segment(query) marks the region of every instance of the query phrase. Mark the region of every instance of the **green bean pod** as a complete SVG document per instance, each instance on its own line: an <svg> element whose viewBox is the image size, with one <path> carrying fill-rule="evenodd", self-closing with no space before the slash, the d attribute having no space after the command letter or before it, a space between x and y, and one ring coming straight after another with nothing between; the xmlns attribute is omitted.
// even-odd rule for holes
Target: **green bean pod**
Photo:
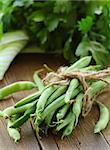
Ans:
<svg viewBox="0 0 110 150"><path fill-rule="evenodd" d="M7 96L13 93L24 90L30 90L34 88L35 86L36 85L32 82L28 81L20 81L18 82L13 83L9 85L7 85L7 86L0 89L0 100L1 100Z"/></svg>
<svg viewBox="0 0 110 150"><path fill-rule="evenodd" d="M21 127L20 126L27 121L30 117L30 115L34 113L36 108L36 103L34 103L34 105L29 109L25 111L24 115L19 118L13 122L11 126L9 127L12 128L14 127L15 128Z"/></svg>
<svg viewBox="0 0 110 150"><path fill-rule="evenodd" d="M64 93L63 95L58 98L51 103L51 104L46 107L42 114L42 119L43 119L47 116L53 111L56 110L61 107L65 104L65 99L64 101L65 95ZM79 87L78 89L77 87L72 94L72 97L70 98L74 98L80 91Z"/></svg>
<svg viewBox="0 0 110 150"><path fill-rule="evenodd" d="M51 94L56 90L56 86L51 86L46 89L44 91L41 95L39 99L37 104L37 108L36 111L37 115L43 111L45 107L47 101Z"/></svg>
<svg viewBox="0 0 110 150"><path fill-rule="evenodd" d="M70 135L75 127L74 125L75 121L75 117L74 113L73 113L71 122L67 125L63 131L63 133L61 139L62 139L66 136Z"/></svg>
<svg viewBox="0 0 110 150"><path fill-rule="evenodd" d="M108 84L103 81L95 81L97 82L93 82L90 87L90 96L91 98L97 94L99 92L105 88Z"/></svg>
<svg viewBox="0 0 110 150"><path fill-rule="evenodd" d="M98 133L102 130L105 129L109 121L109 111L105 105L98 101L96 102L99 108L100 112L100 116L98 121L95 126L94 131L94 133Z"/></svg>
<svg viewBox="0 0 110 150"><path fill-rule="evenodd" d="M102 67L101 65L93 65L83 68L82 68L79 70L83 72L88 71L99 71L103 68Z"/></svg>
<svg viewBox="0 0 110 150"><path fill-rule="evenodd" d="M48 126L50 126L52 118L55 112L54 110L50 115L45 118L45 124Z"/></svg>
<svg viewBox="0 0 110 150"><path fill-rule="evenodd" d="M16 108L13 106L6 108L3 112L3 116L4 118L8 118L13 115L17 114L22 113L31 108L35 102L37 102L37 100L34 102L30 103L17 108Z"/></svg>
<svg viewBox="0 0 110 150"><path fill-rule="evenodd" d="M38 75L37 71L36 71L33 76L34 81L40 91L42 91L45 87L42 81Z"/></svg>
<svg viewBox="0 0 110 150"><path fill-rule="evenodd" d="M63 119L67 112L70 106L70 104L64 104L66 105L62 106L62 108L58 111L56 116L57 120L58 121L62 119Z"/></svg>
<svg viewBox="0 0 110 150"><path fill-rule="evenodd" d="M24 105L34 101L39 98L42 92L43 91L38 91L22 99L16 103L14 107L16 107L14 108L20 107Z"/></svg>
<svg viewBox="0 0 110 150"><path fill-rule="evenodd" d="M73 106L72 110L75 116L75 127L77 125L79 116L81 113L82 106L83 100L83 96L84 94L83 93L79 93L77 97L76 96L76 101Z"/></svg>
<svg viewBox="0 0 110 150"><path fill-rule="evenodd" d="M71 122L73 118L72 119L73 113L70 111L61 123L57 125L56 130L57 131L59 131L65 127Z"/></svg>
<svg viewBox="0 0 110 150"><path fill-rule="evenodd" d="M78 79L72 79L70 82L68 89L65 96L65 103L71 102L70 101L70 99L72 94L74 90L78 87L79 83Z"/></svg>
<svg viewBox="0 0 110 150"><path fill-rule="evenodd" d="M45 134L47 134L48 130L48 128L52 125L50 125L53 117L55 113L55 111L53 111L50 115L45 118L45 122L46 126L45 130Z"/></svg>
<svg viewBox="0 0 110 150"><path fill-rule="evenodd" d="M105 88L107 87L108 83L107 83L103 81L94 81L96 82L92 82L92 83L89 87L89 91L87 92L89 92L87 96L90 98L88 99L91 99L98 94ZM107 77L103 79L106 80L108 82L110 82L110 76ZM85 116L86 114L86 112L83 108L82 110L82 115ZM89 110L89 109L88 108L88 110Z"/></svg>
<svg viewBox="0 0 110 150"><path fill-rule="evenodd" d="M90 56L86 56L82 58L77 61L69 67L68 67L67 71L72 71L80 69L86 67L90 64L91 60L92 57Z"/></svg>
<svg viewBox="0 0 110 150"><path fill-rule="evenodd" d="M10 119L8 119L7 126L7 130L10 137L16 142L18 142L20 140L21 136L19 130L20 129L14 128L10 128L11 124L12 126L13 121L14 121L20 116L16 115L12 118Z"/></svg>
<svg viewBox="0 0 110 150"><path fill-rule="evenodd" d="M62 86L58 88L49 98L46 104L46 106L53 102L53 101L66 92L67 88L67 86Z"/></svg>
<svg viewBox="0 0 110 150"><path fill-rule="evenodd" d="M89 93L90 97L91 98L96 95L96 94L102 90L106 87L107 87L108 84L106 82L102 81L95 81L97 82L93 82L90 87ZM110 76L108 76L103 79L106 80L108 82L110 82Z"/></svg>

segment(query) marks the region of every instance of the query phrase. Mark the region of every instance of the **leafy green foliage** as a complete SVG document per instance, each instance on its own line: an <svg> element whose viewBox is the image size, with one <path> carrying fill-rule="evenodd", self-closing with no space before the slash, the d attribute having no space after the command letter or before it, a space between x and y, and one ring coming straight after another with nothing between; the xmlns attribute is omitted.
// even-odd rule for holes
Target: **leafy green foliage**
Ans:
<svg viewBox="0 0 110 150"><path fill-rule="evenodd" d="M78 22L79 29L82 33L86 34L84 33L88 33L88 30L89 32L91 28L93 23L93 18L89 16L85 17L87 18L82 18L81 21Z"/></svg>
<svg viewBox="0 0 110 150"><path fill-rule="evenodd" d="M105 47L101 44L95 41L89 41L89 39L85 39L87 40L83 40L78 46L76 50L76 56L80 56L81 57L89 55L91 53L93 57L94 61L95 59L96 64L99 64L103 66L104 65L108 63L109 58L108 56L109 54Z"/></svg>
<svg viewBox="0 0 110 150"><path fill-rule="evenodd" d="M76 50L76 54L75 52L76 56L80 56L83 57L88 55L89 53L89 43L88 39L85 39L81 42L80 42Z"/></svg>
<svg viewBox="0 0 110 150"><path fill-rule="evenodd" d="M101 0L96 1L86 0L79 1L61 0L44 0L40 1L28 0L0 0L0 36L2 38L3 32L7 32L11 30L21 29L26 30L30 38L30 42L34 43L45 50L45 52L62 52L64 57L71 62L75 60L75 55L81 57L88 55L92 55L94 60L98 64L107 64L108 60L110 45L110 1L108 0L103 1Z"/></svg>
<svg viewBox="0 0 110 150"><path fill-rule="evenodd" d="M70 0L56 0L54 6L54 12L57 13L69 13L70 12L72 8L72 4Z"/></svg>

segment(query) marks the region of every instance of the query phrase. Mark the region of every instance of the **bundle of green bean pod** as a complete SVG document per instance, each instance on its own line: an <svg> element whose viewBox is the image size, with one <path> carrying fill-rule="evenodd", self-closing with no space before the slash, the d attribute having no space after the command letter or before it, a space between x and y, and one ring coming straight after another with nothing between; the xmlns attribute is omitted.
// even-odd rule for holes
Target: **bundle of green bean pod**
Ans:
<svg viewBox="0 0 110 150"><path fill-rule="evenodd" d="M61 67L57 72L53 72L47 73L46 77L42 81L36 71L33 77L34 82L22 82L14 83L5 87L0 90L0 99L4 98L10 94L17 92L21 90L29 90L37 86L38 87L38 91L24 98L19 101L13 106L7 108L0 112L0 116L8 120L7 126L7 130L11 138L16 142L21 138L19 133L20 128L24 123L30 119L37 136L39 136L41 130L44 134L48 134L48 129L53 129L57 132L62 133L62 140L66 136L70 135L77 125L79 121L79 117L87 115L90 111L93 103L97 95L104 89L108 86L110 79L110 73L109 68L102 70L101 66L97 65L89 65L91 62L91 57L87 56L87 57L82 58L78 61L69 67ZM97 104L100 110L100 116L98 121L94 129L94 133L98 133L106 127L108 123L109 119L109 112L107 108L102 103L97 101ZM103 77L102 75L103 72Z"/></svg>

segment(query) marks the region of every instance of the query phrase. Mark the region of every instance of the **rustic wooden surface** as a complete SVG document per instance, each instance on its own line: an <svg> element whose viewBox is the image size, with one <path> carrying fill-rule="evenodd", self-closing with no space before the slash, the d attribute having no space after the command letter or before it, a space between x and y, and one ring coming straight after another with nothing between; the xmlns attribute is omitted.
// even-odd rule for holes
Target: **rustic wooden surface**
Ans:
<svg viewBox="0 0 110 150"><path fill-rule="evenodd" d="M63 140L60 140L60 137L57 135L53 135L51 132L48 137L43 136L41 140L37 139L32 129L30 122L25 123L22 127L21 129L22 133L22 139L19 144L15 144L10 138L6 130L6 122L2 119L0 119L0 150L52 150L110 150L110 122L109 124L106 130L105 130L99 135L97 135L93 134L93 127L98 118L98 111L96 107L97 106L93 106L92 110L86 118L81 118L79 123L77 127L74 131L72 135L68 137ZM65 64L65 62L61 57L49 55L31 54L24 54L17 56L17 57L10 67L3 81L0 82L0 87L2 87L13 82L21 80L32 80L32 76L34 71L37 69L41 68L44 63L46 63L53 68L57 68L59 66L63 64ZM0 102L0 109L2 110L8 106L12 105L23 97L34 91L24 91L26 92L21 92L11 95L7 100L3 101ZM109 101L110 94L108 93L107 93L100 96L99 99L105 103L108 107L110 111L110 99Z"/></svg>

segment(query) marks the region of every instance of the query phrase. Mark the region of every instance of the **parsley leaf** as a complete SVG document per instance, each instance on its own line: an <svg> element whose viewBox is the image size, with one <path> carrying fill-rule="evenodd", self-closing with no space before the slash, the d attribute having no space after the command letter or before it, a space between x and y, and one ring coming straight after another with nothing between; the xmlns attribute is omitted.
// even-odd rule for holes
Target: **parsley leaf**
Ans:
<svg viewBox="0 0 110 150"><path fill-rule="evenodd" d="M80 31L84 34L88 33L88 30L89 32L93 24L93 18L91 16L87 16L86 18L81 19L81 21L78 21L78 25L79 31Z"/></svg>

